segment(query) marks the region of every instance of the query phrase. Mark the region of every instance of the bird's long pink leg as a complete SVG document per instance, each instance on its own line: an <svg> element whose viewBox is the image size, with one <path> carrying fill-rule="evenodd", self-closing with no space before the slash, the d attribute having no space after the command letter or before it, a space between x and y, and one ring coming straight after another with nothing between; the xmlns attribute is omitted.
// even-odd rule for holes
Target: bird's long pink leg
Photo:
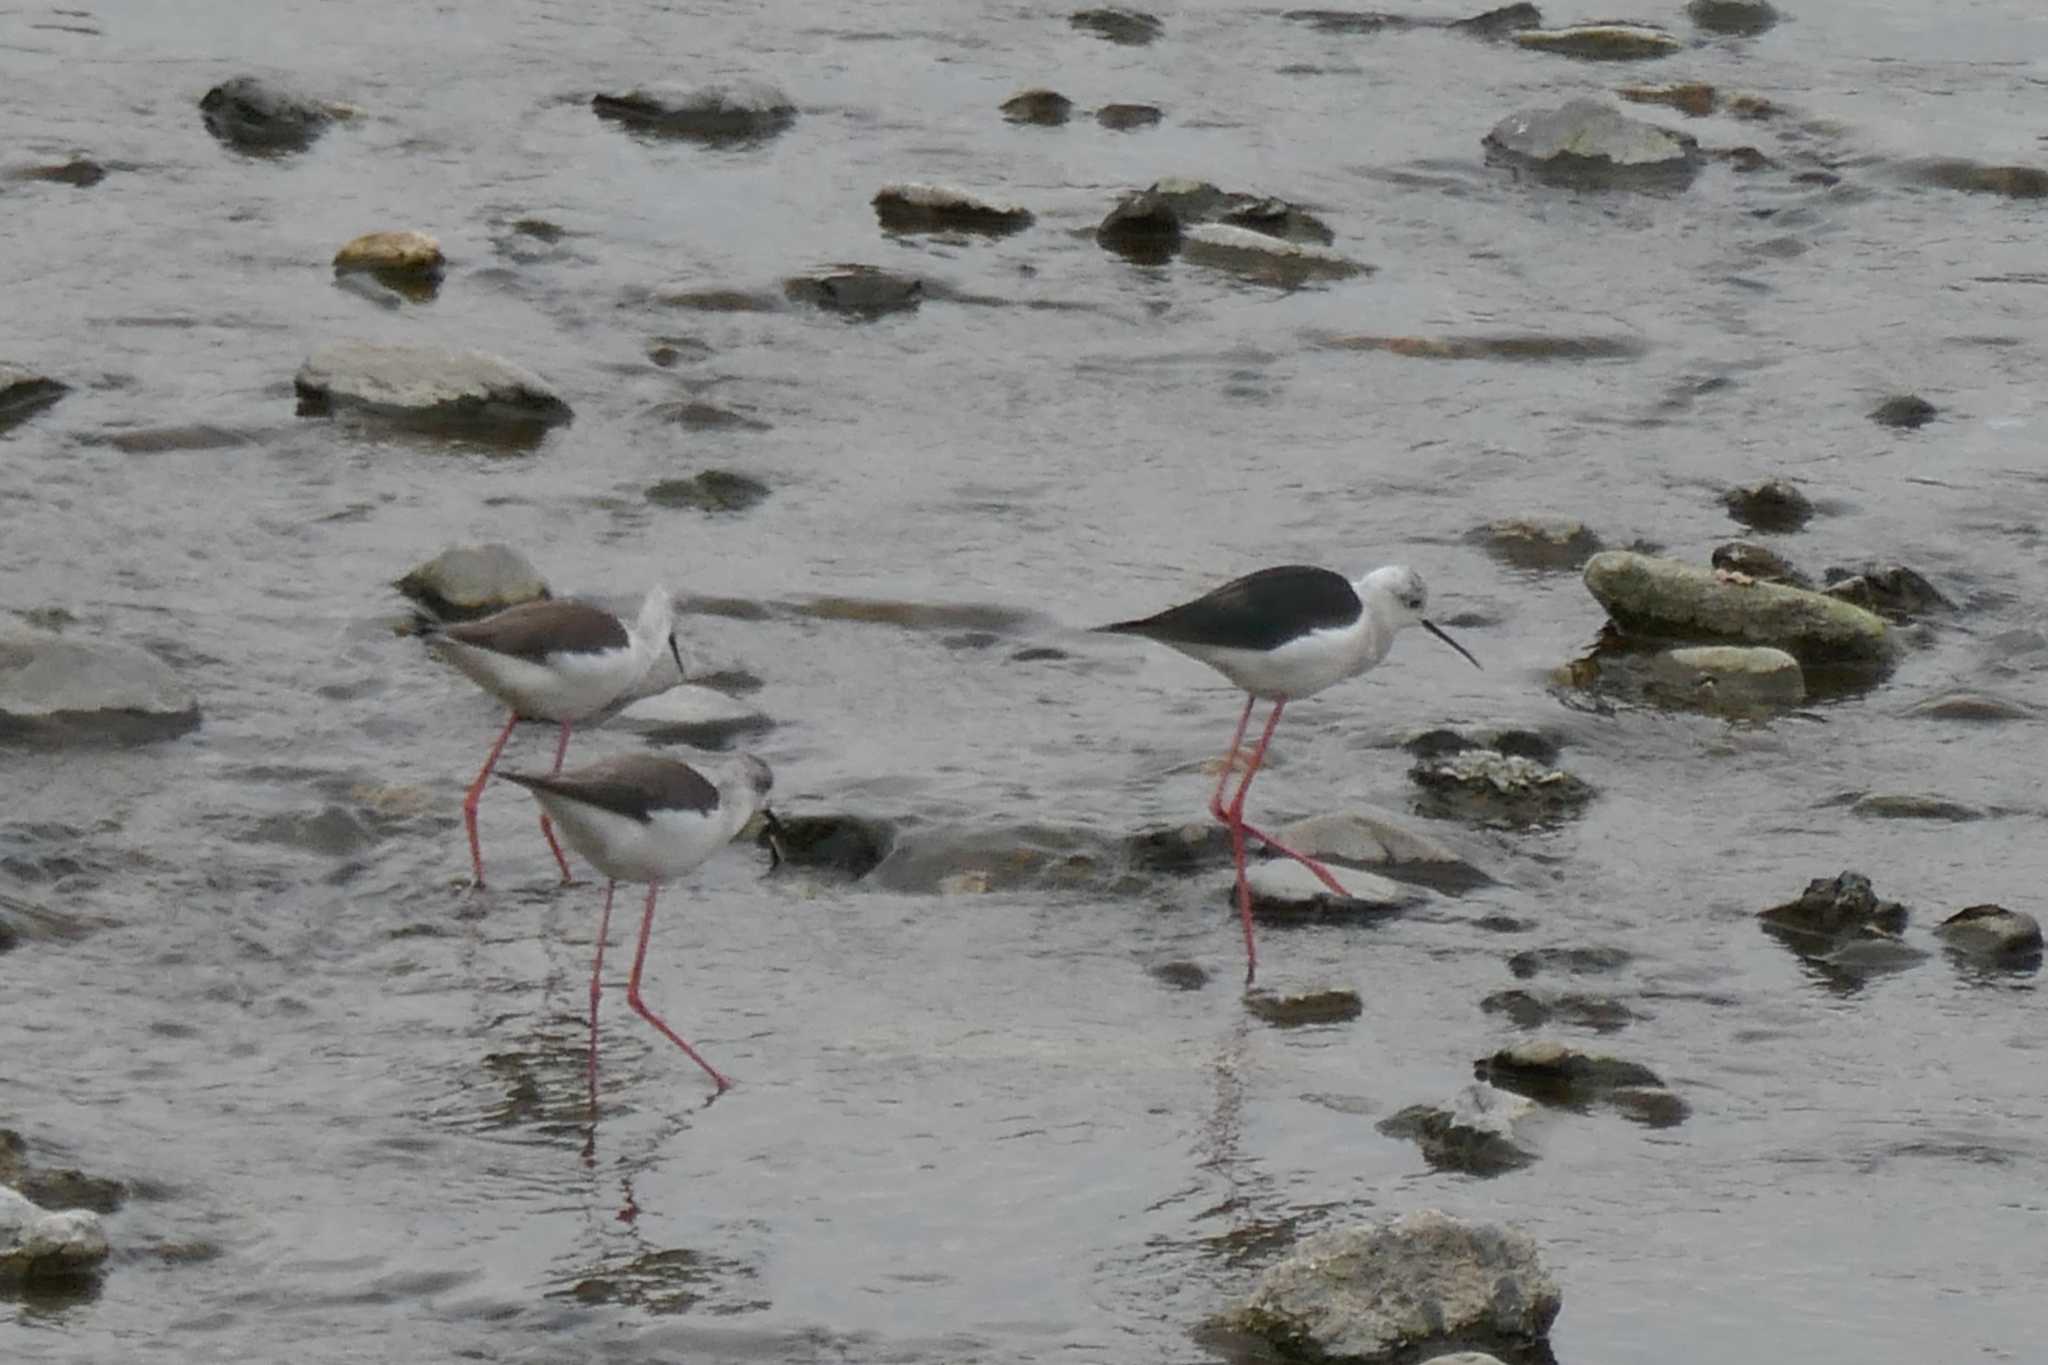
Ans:
<svg viewBox="0 0 2048 1365"><path fill-rule="evenodd" d="M1285 699L1275 701L1259 741L1250 758L1245 775L1225 813L1232 839L1239 905L1247 953L1247 985L1251 984L1255 974L1256 960L1251 900L1244 855L1244 838L1248 831L1242 820L1242 813L1249 787L1265 755L1285 705Z"/></svg>
<svg viewBox="0 0 2048 1365"><path fill-rule="evenodd" d="M1256 698L1248 694L1246 704L1235 729L1231 743L1224 757L1218 783L1210 801L1209 807L1212 817L1222 824L1230 825L1230 820L1223 803L1223 795L1237 755L1243 739Z"/></svg>
<svg viewBox="0 0 2048 1365"><path fill-rule="evenodd" d="M519 721L519 716L515 713L510 716L489 753L481 771L466 791L463 809L469 844L472 855L475 887L480 888L485 886L478 828L478 807L484 787L510 736Z"/></svg>
<svg viewBox="0 0 2048 1365"><path fill-rule="evenodd" d="M1225 762L1224 773L1211 802L1211 813L1218 821L1234 827L1250 837L1258 840L1272 851L1300 862L1327 887L1340 897L1349 895L1322 863L1285 845L1259 828L1250 825L1242 819L1242 809L1251 774L1248 770L1232 807L1226 811L1221 799L1224 787L1251 711L1252 699L1249 698ZM1278 702L1251 765L1254 771L1263 758L1267 743L1270 739L1282 702Z"/></svg>
<svg viewBox="0 0 2048 1365"><path fill-rule="evenodd" d="M543 807L540 817L541 829L560 870L563 884L568 886L573 880L570 868L554 833L550 817ZM571 732L571 723L563 720L551 775L559 775L563 763Z"/></svg>
<svg viewBox="0 0 2048 1365"><path fill-rule="evenodd" d="M591 1111L594 1119L597 1105L598 1013L601 994L601 975L616 881L608 880L597 938L592 975L589 988L590 1026L588 1065L588 1077Z"/></svg>
<svg viewBox="0 0 2048 1365"><path fill-rule="evenodd" d="M650 939L656 899L659 885L650 884L634 962L628 984L628 1005L678 1046L712 1078L721 1093L733 1084L712 1066L662 1019L646 1007L640 996L640 985L644 962Z"/></svg>

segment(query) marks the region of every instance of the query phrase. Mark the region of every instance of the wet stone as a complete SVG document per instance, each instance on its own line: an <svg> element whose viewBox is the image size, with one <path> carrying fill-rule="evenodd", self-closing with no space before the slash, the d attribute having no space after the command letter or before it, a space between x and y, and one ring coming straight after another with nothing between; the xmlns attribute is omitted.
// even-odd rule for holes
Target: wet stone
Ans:
<svg viewBox="0 0 2048 1365"><path fill-rule="evenodd" d="M1541 13L1536 5L1525 0L1519 1L1458 20L1419 14L1400 14L1366 10L1302 9L1287 11L1284 17L1293 21L1305 23L1322 32L1365 35L1419 28L1442 28L1487 38L1498 37L1542 24Z"/></svg>
<svg viewBox="0 0 2048 1365"><path fill-rule="evenodd" d="M442 621L474 620L521 603L548 599L551 594L544 579L526 556L507 544L492 543L449 545L434 558L413 568L393 583L395 589Z"/></svg>
<svg viewBox="0 0 2048 1365"><path fill-rule="evenodd" d="M1860 796L1850 807L1851 813L1864 818L1930 820L1950 822L1974 821L1985 818L1985 812L1977 808L1931 795L1880 793L1873 793Z"/></svg>
<svg viewBox="0 0 2048 1365"><path fill-rule="evenodd" d="M1312 280L1340 280L1367 273L1373 269L1325 247L1287 240L1253 229L1222 223L1202 223L1182 233L1182 252L1187 260L1227 271L1252 280L1293 288Z"/></svg>
<svg viewBox="0 0 2048 1365"><path fill-rule="evenodd" d="M84 1208L52 1213L12 1189L0 1184L0 1285L45 1286L98 1276L111 1250L97 1214Z"/></svg>
<svg viewBox="0 0 2048 1365"><path fill-rule="evenodd" d="M1906 620L1933 613L1955 610L1955 605L1921 574L1905 565L1868 565L1854 574L1836 567L1828 570L1825 594L1893 619Z"/></svg>
<svg viewBox="0 0 2048 1365"><path fill-rule="evenodd" d="M1951 948L1969 955L2013 965L2038 964L2043 952L2043 933L2034 915L1993 904L1970 906L1945 919L1934 930Z"/></svg>
<svg viewBox="0 0 2048 1365"><path fill-rule="evenodd" d="M199 103L205 128L220 142L249 154L280 154L301 151L312 145L333 119L332 112L325 106L258 77L244 76L231 79L208 90Z"/></svg>
<svg viewBox="0 0 2048 1365"><path fill-rule="evenodd" d="M1493 520L1467 533L1466 543L1480 545L1490 556L1513 567L1533 571L1563 571L1580 569L1586 560L1605 547L1599 536L1579 521L1556 518L1506 518Z"/></svg>
<svg viewBox="0 0 2048 1365"><path fill-rule="evenodd" d="M1139 871L1183 875L1232 864L1231 842L1227 829L1218 822L1203 821L1144 830L1129 836L1123 841L1122 850L1128 865Z"/></svg>
<svg viewBox="0 0 2048 1365"><path fill-rule="evenodd" d="M1926 698L1912 704L1904 713L1907 717L1982 723L2036 719L2040 713L2028 704L1989 693L1967 689L1957 689Z"/></svg>
<svg viewBox="0 0 2048 1365"><path fill-rule="evenodd" d="M1615 999L1573 993L1544 994L1511 988L1490 994L1480 1002L1484 1013L1503 1015L1518 1028L1532 1029L1548 1025L1575 1025L1603 1033L1617 1032L1636 1019L1634 1012Z"/></svg>
<svg viewBox="0 0 2048 1365"><path fill-rule="evenodd" d="M1378 868L1441 891L1455 893L1490 883L1492 879L1451 847L1388 812L1366 807L1355 807L1298 820L1272 831L1282 843L1302 854L1342 866Z"/></svg>
<svg viewBox="0 0 2048 1365"><path fill-rule="evenodd" d="M659 506L673 508L688 508L717 513L732 513L746 510L766 498L770 490L766 485L745 475L723 470L706 470L689 478L665 480L650 486L646 491L647 500Z"/></svg>
<svg viewBox="0 0 2048 1365"><path fill-rule="evenodd" d="M689 430L706 431L721 430L744 431L764 431L772 429L772 424L731 409L700 401L680 401L656 406L650 414L657 419Z"/></svg>
<svg viewBox="0 0 2048 1365"><path fill-rule="evenodd" d="M1490 750L1500 754L1525 758L1541 764L1556 764L1564 748L1556 738L1539 730L1513 725L1494 727L1474 727L1465 732L1441 726L1416 732L1402 740L1403 751L1418 759L1432 759L1477 750Z"/></svg>
<svg viewBox="0 0 2048 1365"><path fill-rule="evenodd" d="M1035 215L1021 205L990 199L963 189L920 182L905 182L883 186L871 201L882 227L893 232L929 232L950 231L1002 236L1022 230L1032 224Z"/></svg>
<svg viewBox="0 0 2048 1365"><path fill-rule="evenodd" d="M1262 1275L1252 1294L1212 1325L1213 1331L1256 1341L1288 1358L1387 1362L1423 1359L1432 1343L1448 1349L1481 1346L1515 1355L1545 1343L1562 1297L1529 1234L1510 1227L1473 1222L1425 1209L1386 1222L1332 1230L1309 1237Z"/></svg>
<svg viewBox="0 0 2048 1365"><path fill-rule="evenodd" d="M365 273L416 303L431 298L438 288L446 262L437 239L419 230L376 231L354 238L339 249L331 262L337 275Z"/></svg>
<svg viewBox="0 0 2048 1365"><path fill-rule="evenodd" d="M1070 27L1121 45L1139 46L1152 44L1163 32L1163 24L1157 17L1147 12L1120 8L1094 8L1076 11L1070 17Z"/></svg>
<svg viewBox="0 0 2048 1365"><path fill-rule="evenodd" d="M1931 402L1917 395L1889 396L1871 410L1869 418L1880 425L1897 429L1916 430L1932 421L1939 411Z"/></svg>
<svg viewBox="0 0 2048 1365"><path fill-rule="evenodd" d="M1476 1078L1543 1104L1576 1108L1598 1102L1619 1089L1663 1089L1662 1080L1646 1066L1614 1057L1586 1054L1549 1039L1515 1043L1473 1063Z"/></svg>
<svg viewBox="0 0 2048 1365"><path fill-rule="evenodd" d="M1527 758L1476 748L1442 758L1426 759L1412 767L1409 776L1421 789L1416 808L1427 816L1462 820L1481 825L1521 828L1553 824L1580 814L1593 795L1592 788L1576 776Z"/></svg>
<svg viewBox="0 0 2048 1365"><path fill-rule="evenodd" d="M1775 532L1794 531L1805 525L1815 511L1809 498L1796 486L1781 480L1768 480L1750 487L1730 489L1722 499L1734 520L1759 530Z"/></svg>
<svg viewBox="0 0 2048 1365"><path fill-rule="evenodd" d="M1972 193L1984 193L2019 199L2048 198L2048 170L2024 165L1986 165L1962 159L1938 159L1910 164L1906 169L1908 178L1926 185Z"/></svg>
<svg viewBox="0 0 2048 1365"><path fill-rule="evenodd" d="M856 882L873 871L890 851L896 836L890 825L862 817L843 815L786 815L778 812L780 830L775 840L785 865ZM757 845L765 849L771 845L765 825L756 836Z"/></svg>
<svg viewBox="0 0 2048 1365"><path fill-rule="evenodd" d="M40 631L0 626L0 735L52 746L147 743L184 734L201 724L198 700L167 664L141 648L119 642L76 639Z"/></svg>
<svg viewBox="0 0 2048 1365"><path fill-rule="evenodd" d="M1670 187L1689 182L1703 160L1695 139L1624 115L1601 101L1579 98L1556 108L1519 112L1501 120L1483 140L1490 157L1558 184L1587 188Z"/></svg>
<svg viewBox="0 0 2048 1365"><path fill-rule="evenodd" d="M762 142L783 132L795 121L797 110L792 100L779 89L762 81L740 81L696 87L663 86L639 88L620 94L597 94L590 103L597 116L642 134L690 140L713 146L738 146Z"/></svg>
<svg viewBox="0 0 2048 1365"><path fill-rule="evenodd" d="M1703 117L1713 113L1719 101L1718 92L1713 85L1697 82L1655 87L1626 87L1615 92L1623 99L1633 103L1656 104L1674 108L1691 117Z"/></svg>
<svg viewBox="0 0 2048 1365"><path fill-rule="evenodd" d="M1071 889L1103 885L1116 865L1110 846L1091 829L1032 824L994 827L966 826L925 827L900 832L873 878L881 887L910 894L976 894L1034 888Z"/></svg>
<svg viewBox="0 0 2048 1365"><path fill-rule="evenodd" d="M1538 1109L1526 1098L1481 1083L1466 1087L1447 1105L1408 1105L1375 1126L1382 1135L1413 1140L1433 1170L1451 1170L1484 1177L1524 1168L1536 1159L1535 1147L1521 1132Z"/></svg>
<svg viewBox="0 0 2048 1365"><path fill-rule="evenodd" d="M1283 1028L1348 1022L1362 1016L1362 1002L1357 992L1344 989L1331 989L1283 996L1266 990L1252 990L1245 995L1244 1002L1247 1012L1266 1023Z"/></svg>
<svg viewBox="0 0 2048 1365"><path fill-rule="evenodd" d="M101 182L107 175L107 168L88 157L75 157L69 162L29 167L8 173L6 178L17 182L65 184L77 188L88 188Z"/></svg>
<svg viewBox="0 0 2048 1365"><path fill-rule="evenodd" d="M1810 666L1816 662L1837 662L1877 666L1889 661L1889 643L1884 621L1872 613L1821 594L1775 584L1737 582L1724 575L1679 561L1624 551L1606 551L1588 561L1582 577L1588 589L1623 632L1675 639L1720 640L1778 646Z"/></svg>
<svg viewBox="0 0 2048 1365"><path fill-rule="evenodd" d="M1600 975L1618 971L1633 961L1633 954L1618 947L1600 947L1543 948L1520 951L1508 957L1507 964L1510 971L1517 979L1527 979L1549 972L1560 972L1571 975Z"/></svg>
<svg viewBox="0 0 2048 1365"><path fill-rule="evenodd" d="M362 342L340 342L321 347L303 364L294 379L301 417L346 412L403 425L465 433L536 437L542 429L571 420L570 406L539 376L498 356L482 352Z"/></svg>
<svg viewBox="0 0 2048 1365"><path fill-rule="evenodd" d="M1262 922L1284 924L1370 922L1423 902L1429 894L1421 889L1356 869L1331 870L1348 894L1340 896L1330 891L1312 872L1293 860L1279 857L1251 863L1246 870L1254 917ZM1235 870L1218 882L1224 901L1233 907L1237 904Z"/></svg>
<svg viewBox="0 0 2048 1365"><path fill-rule="evenodd" d="M1095 114L1099 126L1111 131L1134 131L1154 126L1161 122L1164 113L1156 106L1134 103L1112 103L1099 107Z"/></svg>
<svg viewBox="0 0 2048 1365"><path fill-rule="evenodd" d="M1652 1128L1665 1128L1677 1126L1690 1116L1691 1106L1680 1095L1660 1086L1620 1087L1604 1095L1604 1103L1625 1119Z"/></svg>
<svg viewBox="0 0 2048 1365"><path fill-rule="evenodd" d="M0 362L0 434L57 401L69 390L67 385L25 367Z"/></svg>
<svg viewBox="0 0 2048 1365"><path fill-rule="evenodd" d="M1286 241L1327 246L1334 241L1335 234L1321 219L1297 206L1278 198L1251 199L1247 196L1233 194L1224 199L1224 209L1216 220L1224 226L1241 228Z"/></svg>
<svg viewBox="0 0 2048 1365"><path fill-rule="evenodd" d="M784 301L773 294L729 288L704 288L662 291L655 296L655 301L666 306L710 313L730 314L747 313L766 313L782 311Z"/></svg>
<svg viewBox="0 0 2048 1365"><path fill-rule="evenodd" d="M1663 58L1682 50L1685 44L1664 30L1638 25L1601 23L1580 25L1559 29L1528 29L1514 33L1514 41L1524 48L1589 60L1629 61Z"/></svg>
<svg viewBox="0 0 2048 1365"><path fill-rule="evenodd" d="M919 278L857 263L785 280L784 295L793 302L804 303L857 320L871 320L893 313L915 311L927 296L924 282Z"/></svg>
<svg viewBox="0 0 2048 1365"><path fill-rule="evenodd" d="M1780 14L1768 0L1689 0L1685 10L1691 21L1704 31L1733 36L1751 36L1762 33L1776 24Z"/></svg>
<svg viewBox="0 0 2048 1365"><path fill-rule="evenodd" d="M1207 969L1196 963L1188 961L1176 961L1157 965L1148 969L1148 975L1162 984L1177 990L1188 991L1197 990L1206 986L1212 977Z"/></svg>
<svg viewBox="0 0 2048 1365"><path fill-rule="evenodd" d="M1649 671L1659 698L1712 710L1751 710L1799 705L1806 696L1803 670L1794 655L1771 646L1685 646L1662 651L1652 658Z"/></svg>
<svg viewBox="0 0 2048 1365"><path fill-rule="evenodd" d="M1457 336L1394 336L1359 334L1331 337L1320 343L1334 349L1382 352L1406 358L1446 360L1496 360L1510 362L1532 362L1632 358L1642 354L1646 346L1635 338L1530 334L1508 334Z"/></svg>
<svg viewBox="0 0 2048 1365"><path fill-rule="evenodd" d="M1044 126L1059 126L1067 123L1073 111L1073 102L1063 95L1048 89L1030 89L1018 93L1003 102L999 108L1008 122Z"/></svg>
<svg viewBox="0 0 2048 1365"><path fill-rule="evenodd" d="M1767 547L1752 542L1732 541L1715 548L1710 557L1711 566L1721 573L1746 577L1754 581L1774 583L1800 588L1812 588L1812 582L1785 558Z"/></svg>
<svg viewBox="0 0 2048 1365"><path fill-rule="evenodd" d="M679 744L702 750L727 751L740 741L763 734L774 727L772 719L717 689L692 682L676 686L654 696L640 699L623 709L610 723L611 727L635 733L656 744Z"/></svg>
<svg viewBox="0 0 2048 1365"><path fill-rule="evenodd" d="M128 1200L129 1190L124 1182L107 1177L93 1176L75 1168L25 1170L14 1183L22 1195L46 1209L54 1211L81 1209L104 1215L117 1211Z"/></svg>
<svg viewBox="0 0 2048 1365"><path fill-rule="evenodd" d="M1902 932L1909 914L1904 904L1878 899L1868 878L1853 871L1845 871L1833 878L1815 878L1795 900L1758 912L1766 928L1810 936L1833 937L1869 926L1889 935Z"/></svg>

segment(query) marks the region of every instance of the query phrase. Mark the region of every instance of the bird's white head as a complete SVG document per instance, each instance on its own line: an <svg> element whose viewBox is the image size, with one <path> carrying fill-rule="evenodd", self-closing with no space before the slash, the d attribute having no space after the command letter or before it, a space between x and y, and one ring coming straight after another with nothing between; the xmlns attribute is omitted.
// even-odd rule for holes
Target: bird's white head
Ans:
<svg viewBox="0 0 2048 1365"><path fill-rule="evenodd" d="M1396 632L1410 625L1419 625L1461 654L1476 667L1480 666L1474 656L1427 618L1428 590L1419 573L1406 565L1387 565L1374 570L1355 582L1354 586L1367 610L1383 622L1389 632Z"/></svg>

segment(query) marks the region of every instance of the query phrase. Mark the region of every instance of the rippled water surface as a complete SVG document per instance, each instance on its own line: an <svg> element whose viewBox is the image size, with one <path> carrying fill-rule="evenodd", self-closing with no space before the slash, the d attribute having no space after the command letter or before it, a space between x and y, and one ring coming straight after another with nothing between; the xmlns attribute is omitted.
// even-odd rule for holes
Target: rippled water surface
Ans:
<svg viewBox="0 0 2048 1365"><path fill-rule="evenodd" d="M1200 1358L1189 1334L1301 1231L1430 1206L1527 1227L1565 1288L1559 1360L2033 1360L2040 1349L2048 1105L2035 979L1930 959L1859 983L1829 982L1756 930L1754 912L1850 866L1930 923L1978 901L2042 909L2041 726L1909 719L1910 704L1956 685L2048 706L2041 615L2045 202L1924 187L1917 159L2041 160L2048 17L2021 1L1787 0L1787 21L1754 40L1699 35L1674 0L1642 9L1692 45L1658 64L1585 63L1429 30L1335 35L1251 5L1166 6L1157 44L1123 48L1069 29L1064 7L990 4L76 4L0 10L1 171L89 154L110 172L97 186L0 181L0 355L70 382L65 399L0 437L0 607L69 611L76 632L138 641L178 666L206 709L196 733L141 749L6 751L0 897L44 927L0 960L0 1117L45 1158L129 1182L98 1295L6 1306L0 1353L13 1360L1155 1360ZM451 540L519 545L563 592L681 594L788 605L827 595L1001 611L692 615L693 646L758 674L780 808L989 832L1034 825L1122 834L1195 817L1239 701L1193 662L1073 628L1151 610L1265 563L1416 564L1483 673L1417 634L1376 674L1292 707L1251 805L1268 816L1413 800L1398 740L1427 726L1508 723L1546 730L1598 796L1578 822L1528 834L1439 828L1498 881L1373 925L1267 932L1262 979L1362 994L1354 1022L1281 1031L1245 1013L1234 923L1202 879L937 896L774 876L742 845L664 896L649 998L741 1084L708 1108L701 1076L607 994L601 1117L584 1111L582 1017L598 886L558 889L523 797L494 788L483 809L494 887L470 894L457 805L498 720L489 700L393 635L391 579ZM1898 559L1958 599L1877 687L1759 725L1588 702L1551 682L1603 620L1575 576L1503 568L1465 535L1501 515L1563 516L1697 560L1733 532L1720 491L1768 475L1802 481L1822 515L1777 546L1807 567ZM1532 1167L1491 1181L1437 1172L1374 1123L1408 1103L1447 1099L1516 1029L1477 1002L1513 982L1507 956L1543 946L1624 949L1616 972L1536 983L1616 995L1641 1017L1614 1035L1555 1035L1652 1066L1692 1107L1675 1128L1557 1112ZM294 416L290 376L313 347L345 337L484 348L543 373L577 412L534 450L512 453ZM1684 79L1782 104L1764 123L1630 110L1778 163L1748 174L1716 161L1679 194L1572 194L1484 165L1479 138L1514 109ZM1140 267L1098 247L1092 230L1118 194L1176 174L1310 206L1373 275L1286 291L1185 262ZM802 111L782 137L737 149L641 139L591 116L593 91L736 76L777 82ZM252 160L207 136L199 95L244 71L361 109L299 156ZM1037 225L1001 241L883 235L868 199L901 179L953 182L1027 204ZM332 281L335 247L386 226L435 232L452 261L438 299L392 307ZM919 310L863 323L780 301L785 277L843 261L918 273L938 286ZM1330 348L1328 337L1526 334L1616 339L1616 358L1517 363ZM772 492L739 516L657 506L643 490L710 467L748 473ZM1932 793L1991 813L1968 824L1860 819L1839 796ZM1084 111L1063 129L1008 125L996 105L1033 84L1059 88ZM1879 399L1910 390L1943 410L1918 433L1871 423ZM1116 100L1161 105L1158 128L1110 133L1084 112ZM704 311L661 301L693 288L762 294L771 311ZM680 428L659 408L713 402L767 427ZM1206 988L1176 991L1147 969L1185 959L1210 969ZM639 742L592 731L585 757Z"/></svg>

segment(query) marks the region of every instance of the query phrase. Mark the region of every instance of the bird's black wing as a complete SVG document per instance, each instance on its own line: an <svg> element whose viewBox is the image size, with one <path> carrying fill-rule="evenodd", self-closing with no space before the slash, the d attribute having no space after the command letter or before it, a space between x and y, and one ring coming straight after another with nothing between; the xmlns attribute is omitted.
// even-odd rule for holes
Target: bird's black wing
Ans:
<svg viewBox="0 0 2048 1365"><path fill-rule="evenodd" d="M439 627L435 633L465 645L540 663L551 655L593 654L629 647L630 640L622 623L612 613L585 603L559 599L517 605L476 621Z"/></svg>
<svg viewBox="0 0 2048 1365"><path fill-rule="evenodd" d="M1351 583L1335 571L1312 566L1290 565L1260 570L1235 580L1201 597L1148 617L1098 627L1103 631L1136 635L1166 643L1270 651L1315 629L1349 627L1364 609Z"/></svg>
<svg viewBox="0 0 2048 1365"><path fill-rule="evenodd" d="M533 790L546 792L646 823L663 811L685 811L706 816L716 811L721 800L718 787L686 763L653 755L629 755L607 759L556 776L504 773L505 779Z"/></svg>

